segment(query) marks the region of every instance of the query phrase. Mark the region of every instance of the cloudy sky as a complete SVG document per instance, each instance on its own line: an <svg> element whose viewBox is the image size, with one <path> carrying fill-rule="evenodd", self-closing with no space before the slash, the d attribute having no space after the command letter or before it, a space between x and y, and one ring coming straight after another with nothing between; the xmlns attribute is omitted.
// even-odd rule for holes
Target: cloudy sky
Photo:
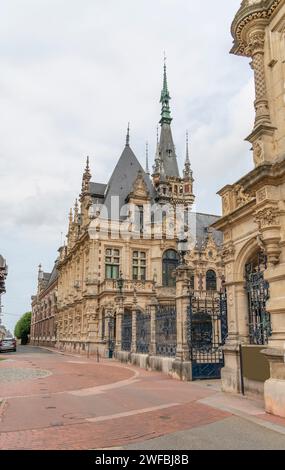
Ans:
<svg viewBox="0 0 285 470"><path fill-rule="evenodd" d="M163 51L167 56L169 88L172 96L173 132L181 167L185 156L185 131L189 129L198 211L220 214L220 201L216 193L225 184L233 182L252 167L251 147L243 140L250 132L253 120L253 80L248 60L230 55L231 44L230 25L240 0L78 0L0 0L1 13L0 44L0 212L1 216L0 251L8 261L7 293L3 298L6 325L12 328L18 316L30 308L30 296L35 292L38 263L42 263L45 271L50 271L61 241L61 232L66 233L68 210L79 192L86 155L90 155L93 180L106 182L123 148L127 124L131 121L131 146L141 162L145 159L145 141L149 141L151 157L155 152L156 130L160 112L159 100L162 83Z"/></svg>

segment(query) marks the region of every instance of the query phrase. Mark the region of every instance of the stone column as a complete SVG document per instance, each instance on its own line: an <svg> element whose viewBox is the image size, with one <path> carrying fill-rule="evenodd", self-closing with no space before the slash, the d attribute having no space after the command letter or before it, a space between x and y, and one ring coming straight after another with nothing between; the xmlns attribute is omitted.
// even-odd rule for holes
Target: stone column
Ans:
<svg viewBox="0 0 285 470"><path fill-rule="evenodd" d="M266 123L270 124L270 116L268 104L267 90L266 86L265 71L264 56L265 34L264 28L262 25L260 28L252 30L249 35L249 40L247 50L247 54L252 57L252 61L251 65L254 71L255 89L256 96L255 105L256 114L255 123L255 127L260 123Z"/></svg>
<svg viewBox="0 0 285 470"><path fill-rule="evenodd" d="M258 24L248 32L246 54L253 59L252 60L251 66L254 72L255 88L256 99L255 100L255 112L256 110L255 122L253 131L247 139L253 145L253 151L254 163L257 166L267 161L273 160L276 150L274 143L274 133L276 129L272 125L270 113L266 81L264 57L265 35L265 26L262 22Z"/></svg>
<svg viewBox="0 0 285 470"><path fill-rule="evenodd" d="M157 299L153 297L151 305L150 306L150 312L151 316L150 323L150 338L149 355L156 355L156 311L158 303Z"/></svg>
<svg viewBox="0 0 285 470"><path fill-rule="evenodd" d="M189 266L182 265L177 268L176 275L176 304L177 326L177 341L176 358L172 368L172 376L179 379L188 381L192 380L192 364L189 357L189 350L187 326L187 310L190 303L190 298L189 287L192 270Z"/></svg>
<svg viewBox="0 0 285 470"><path fill-rule="evenodd" d="M177 325L177 346L176 355L177 359L183 361L189 359L189 349L187 335L187 309L190 303L189 290L190 276L192 271L190 267L184 265L177 268L176 283L176 303Z"/></svg>
<svg viewBox="0 0 285 470"><path fill-rule="evenodd" d="M115 348L116 352L117 353L121 351L122 341L122 319L124 312L124 298L123 296L119 296L115 299L117 304L118 305L116 313L116 344Z"/></svg>

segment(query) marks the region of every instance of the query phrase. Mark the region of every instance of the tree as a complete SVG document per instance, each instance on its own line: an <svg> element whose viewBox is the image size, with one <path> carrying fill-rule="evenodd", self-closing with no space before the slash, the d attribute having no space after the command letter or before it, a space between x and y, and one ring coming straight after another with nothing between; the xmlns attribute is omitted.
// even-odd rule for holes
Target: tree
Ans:
<svg viewBox="0 0 285 470"><path fill-rule="evenodd" d="M17 339L21 339L21 344L27 344L28 340L28 335L30 334L31 320L31 312L26 312L17 322L14 330L14 334Z"/></svg>

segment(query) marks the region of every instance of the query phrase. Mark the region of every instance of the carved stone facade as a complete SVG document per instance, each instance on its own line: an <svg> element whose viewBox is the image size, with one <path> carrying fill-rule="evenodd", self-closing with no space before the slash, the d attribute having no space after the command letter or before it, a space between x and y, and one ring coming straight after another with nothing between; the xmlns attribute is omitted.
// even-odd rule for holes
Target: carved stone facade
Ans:
<svg viewBox="0 0 285 470"><path fill-rule="evenodd" d="M161 132L157 147L152 178L143 169L130 147L130 136L128 131L125 148L107 185L92 182L88 159L83 176L81 194L69 216L67 243L60 248L56 268L59 277L51 284L52 275L47 278L47 285L42 285L44 275L40 270L38 295L33 298L32 341L38 345L53 341L57 348L81 353L108 356L111 352L120 353L122 346L121 324L125 311L134 317L133 312L144 312L155 303L168 304L176 301L176 269L179 263L177 221L176 209L180 206L184 217L191 209L194 201L193 186L194 181L191 168L187 135L185 164L182 178L179 173L175 148L172 137L168 90L165 67L162 97ZM219 218L205 214L195 214L191 230L192 248L187 257L193 287L198 290L214 289L220 289L224 276L221 254L222 234L208 227ZM113 200L119 209L118 214L112 214ZM51 319L56 327L51 333L49 327ZM147 213L149 205L155 208L151 214ZM169 212L166 217L164 211L168 203ZM155 340L151 339L154 351ZM133 349L136 340L132 338ZM212 285L208 286L210 277Z"/></svg>
<svg viewBox="0 0 285 470"><path fill-rule="evenodd" d="M264 267L264 278L269 284L270 297L266 303L266 310L270 315L272 329L268 344L264 344L265 353L270 363L271 378L265 382L264 392L266 411L285 417L285 370L284 357L285 335L285 298L284 294L285 278L285 102L284 96L285 70L284 62L285 50L285 0L244 0L233 22L232 29L234 40L233 53L252 58L252 67L254 72L256 96L255 104L256 116L253 130L247 140L252 143L254 169L233 185L228 185L219 192L222 198L223 217L213 226L224 233L223 259L225 263L226 279L228 298L229 336L225 348L225 367L222 372L223 385L224 391L241 392L240 345L245 346L251 344L250 327L249 298L245 288L246 266L259 253L266 257L267 262ZM247 381L246 388L247 393L256 391L256 383Z"/></svg>
<svg viewBox="0 0 285 470"><path fill-rule="evenodd" d="M57 264L56 262L52 273L44 273L41 266L39 266L38 277L38 285L37 294L32 297L32 315L30 339L31 343L36 345L51 346L55 346L57 334L57 320L56 316L57 312L57 301L58 279Z"/></svg>
<svg viewBox="0 0 285 470"><path fill-rule="evenodd" d="M3 324L2 326L2 320L1 316L2 312L2 296L6 291L6 285L5 285L8 272L8 268L5 260L1 254L0 257L0 339L2 339L6 334L6 330L4 326Z"/></svg>

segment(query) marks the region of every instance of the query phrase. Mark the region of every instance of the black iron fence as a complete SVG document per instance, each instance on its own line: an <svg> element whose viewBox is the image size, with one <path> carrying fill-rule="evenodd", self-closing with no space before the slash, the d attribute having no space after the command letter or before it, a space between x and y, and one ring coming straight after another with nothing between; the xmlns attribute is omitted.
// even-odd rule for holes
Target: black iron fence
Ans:
<svg viewBox="0 0 285 470"><path fill-rule="evenodd" d="M122 351L126 351L129 352L131 351L132 337L132 313L129 311L125 311L122 318Z"/></svg>
<svg viewBox="0 0 285 470"><path fill-rule="evenodd" d="M145 311L147 312L138 311L136 318L136 336L137 352L143 354L148 354L149 350L151 335L151 315L149 310Z"/></svg>
<svg viewBox="0 0 285 470"><path fill-rule="evenodd" d="M177 337L177 323L176 304L173 305L160 305L156 307L156 354L160 356L171 357L176 357Z"/></svg>

